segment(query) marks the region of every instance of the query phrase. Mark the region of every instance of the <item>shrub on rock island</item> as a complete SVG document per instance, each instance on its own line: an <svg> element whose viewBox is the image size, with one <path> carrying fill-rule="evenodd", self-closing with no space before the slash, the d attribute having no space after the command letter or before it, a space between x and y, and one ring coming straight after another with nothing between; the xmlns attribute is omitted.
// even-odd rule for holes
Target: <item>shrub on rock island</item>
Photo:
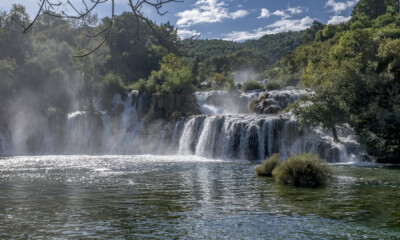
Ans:
<svg viewBox="0 0 400 240"><path fill-rule="evenodd" d="M277 180L286 184L289 184L297 186L317 186L324 185L329 180L332 175L332 170L330 166L316 154L305 153L292 156L274 169L272 172L272 174Z"/></svg>
<svg viewBox="0 0 400 240"><path fill-rule="evenodd" d="M281 162L279 158L279 154L275 154L270 157L265 159L261 164L255 166L254 169L255 170L257 175L260 176L272 177L272 173L275 168L281 164Z"/></svg>
<svg viewBox="0 0 400 240"><path fill-rule="evenodd" d="M248 81L244 83L243 84L241 88L243 92L247 92L252 90L263 89L263 87L258 81L250 80L252 81Z"/></svg>

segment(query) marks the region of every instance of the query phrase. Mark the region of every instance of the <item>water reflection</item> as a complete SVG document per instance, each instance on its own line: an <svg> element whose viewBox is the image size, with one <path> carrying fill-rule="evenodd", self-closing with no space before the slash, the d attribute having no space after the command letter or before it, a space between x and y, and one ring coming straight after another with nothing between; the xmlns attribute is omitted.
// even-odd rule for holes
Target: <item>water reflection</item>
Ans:
<svg viewBox="0 0 400 240"><path fill-rule="evenodd" d="M72 237L121 238L159 238L163 239L180 238L208 238L212 239L231 238L277 238L282 237L295 239L314 238L320 239L369 237L373 238L386 237L400 238L400 204L399 200L400 173L398 169L342 166L335 166L337 179L325 188L298 188L278 184L271 179L259 178L254 176L251 163L232 161L217 161L190 157L132 156L39 156L37 157L16 157L0 160L0 238L50 238L55 237L68 238Z"/></svg>

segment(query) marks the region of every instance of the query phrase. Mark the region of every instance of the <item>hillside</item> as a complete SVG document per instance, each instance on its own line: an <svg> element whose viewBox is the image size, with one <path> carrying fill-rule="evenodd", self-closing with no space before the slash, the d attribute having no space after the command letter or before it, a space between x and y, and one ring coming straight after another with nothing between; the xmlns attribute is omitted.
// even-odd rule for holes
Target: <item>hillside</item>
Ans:
<svg viewBox="0 0 400 240"><path fill-rule="evenodd" d="M280 62L273 71L269 71L270 77L285 83L288 81L297 82L301 80L302 85L313 89L317 94L311 99L314 104L307 107L296 106L295 108L304 125L316 125L320 124L336 133L335 127L345 123L350 123L361 137L361 142L365 144L370 154L375 155L380 162L399 162L400 155L400 25L399 2L390 0L380 1L362 0L354 7L351 21L338 25L329 25L318 31L313 42L299 46L296 50L283 56Z"/></svg>

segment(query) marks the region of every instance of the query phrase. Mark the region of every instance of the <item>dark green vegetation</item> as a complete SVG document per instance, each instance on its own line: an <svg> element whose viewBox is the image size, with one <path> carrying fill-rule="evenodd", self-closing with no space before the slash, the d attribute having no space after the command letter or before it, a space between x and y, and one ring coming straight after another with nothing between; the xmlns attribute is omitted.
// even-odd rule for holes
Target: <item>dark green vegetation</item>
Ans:
<svg viewBox="0 0 400 240"><path fill-rule="evenodd" d="M241 89L243 90L241 91L247 92L253 90L259 89L263 89L263 87L258 81L252 80L250 81L248 81L244 83L243 84Z"/></svg>
<svg viewBox="0 0 400 240"><path fill-rule="evenodd" d="M157 34L150 30L148 25L139 21L130 13L124 13L116 17L112 32L104 46L85 58L71 57L89 51L98 45L99 38L86 37L94 34L111 20L107 18L99 20L94 14L81 21L69 21L48 16L41 16L30 33L22 34L19 26L12 21L27 22L28 17L23 7L17 5L8 13L0 13L0 119L13 114L13 105L23 105L45 115L87 108L95 96L101 96L104 107L110 103L115 93L122 93L132 89L151 92L187 94L193 92L204 81L215 83L214 89L234 89L233 80L252 80L269 79L265 87L270 91L284 86L295 85L312 88L317 94L308 98L313 104L298 104L291 107L304 125L312 126L319 125L331 130L335 141L339 141L335 127L348 122L356 130L369 153L377 157L378 161L400 163L400 29L399 0L362 0L355 6L351 21L338 25L326 25L316 22L306 31L276 34L241 43L218 40L200 40L197 47L186 53L176 45L172 45L163 38L178 39L175 29L169 24L153 26ZM254 89L255 84L249 84L244 90ZM244 76L237 73L248 72Z"/></svg>
<svg viewBox="0 0 400 240"><path fill-rule="evenodd" d="M185 52L177 45L171 43L178 39L175 28L168 23L159 26L154 24L155 33L146 23L138 21L133 13L124 13L116 17L110 36L101 48L84 58L72 57L90 52L105 36L90 38L110 23L110 18L98 19L96 15L89 15L81 21L73 20L66 20L45 15L40 16L29 33L23 34L22 29L17 23L29 22L29 18L23 6L15 5L9 13L3 12L0 16L0 72L2 77L0 81L0 116L8 116L13 102L20 100L30 104L30 108L45 113L49 111L63 113L88 107L95 96L101 96L103 106L109 105L115 93L123 93L132 89L150 92L167 93L191 93L203 81L214 82L217 89L234 89L233 74L238 71L249 69L251 73L247 80L251 80L253 73L258 73L258 78L264 78L264 69L281 57L283 53L294 49L302 43L301 33L285 33L264 37L259 40L238 43L216 40L203 40L185 56Z"/></svg>
<svg viewBox="0 0 400 240"><path fill-rule="evenodd" d="M281 162L279 158L279 154L275 154L270 157L265 159L261 164L255 166L254 169L255 170L257 175L260 176L272 177L272 172Z"/></svg>
<svg viewBox="0 0 400 240"><path fill-rule="evenodd" d="M261 164L255 166L254 169L258 176L275 177L277 181L296 186L318 186L326 184L333 174L332 168L322 159L318 155L306 153L292 156L288 159L282 162L279 158L279 154L275 154L270 157L265 159Z"/></svg>
<svg viewBox="0 0 400 240"><path fill-rule="evenodd" d="M276 179L276 180L284 183L293 185L298 186L318 186L326 184L330 178L332 174L332 170L330 166L323 160L318 157L318 155L306 153L307 154L300 154L292 156L287 160L277 166L273 169L272 174Z"/></svg>
<svg viewBox="0 0 400 240"><path fill-rule="evenodd" d="M176 30L170 25L153 26L157 32L151 31L146 23L137 20L132 13L124 13L116 17L112 31L105 45L87 57L81 58L72 56L87 53L105 37L88 37L100 31L111 19L105 18L100 20L94 15L87 16L83 21L68 20L42 15L35 23L31 32L24 34L16 22L30 22L23 6L15 5L9 13L0 13L0 91L0 116L8 116L13 107L13 103L20 99L31 108L44 113L51 109L57 112L66 112L87 107L95 96L100 96L105 104L110 104L111 100L115 93L123 93L132 88L146 88L151 91L192 92L194 87L191 65L181 57L183 53L177 47L166 42L162 35L167 35L169 39L177 39Z"/></svg>
<svg viewBox="0 0 400 240"><path fill-rule="evenodd" d="M231 77L236 72L249 71L253 74L246 79L238 79L242 81L253 80L261 80L266 77L265 70L268 69L282 57L286 53L292 51L303 43L303 39L306 34L306 30L301 32L293 32L281 33L273 35L266 35L257 40L249 40L241 43L219 40L198 40L198 46L188 52L188 57L194 60L194 72L198 81L203 81L211 78L217 74L222 74L227 77Z"/></svg>
<svg viewBox="0 0 400 240"><path fill-rule="evenodd" d="M284 56L274 70L278 79L284 82L287 80L298 83L300 81L303 86L312 88L317 94L306 100L310 100L314 103L310 105L297 104L294 108L304 125L311 125L322 124L325 128L332 129L333 135L338 142L335 126L345 123L350 123L361 137L361 141L366 145L369 153L377 157L377 161L399 163L400 159L400 14L399 1L385 0L376 1L368 0L362 0L354 8L351 21L336 26L328 25L316 33L314 41L299 47L294 51Z"/></svg>

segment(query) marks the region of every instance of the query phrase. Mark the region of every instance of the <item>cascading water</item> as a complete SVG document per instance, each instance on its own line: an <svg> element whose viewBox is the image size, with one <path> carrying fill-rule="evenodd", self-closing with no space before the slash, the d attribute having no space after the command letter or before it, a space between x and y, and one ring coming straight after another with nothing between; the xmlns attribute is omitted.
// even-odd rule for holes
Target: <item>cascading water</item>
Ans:
<svg viewBox="0 0 400 240"><path fill-rule="evenodd" d="M129 154L137 153L136 148L138 138L142 127L142 123L138 116L137 107L137 103L132 104L133 93L130 93L124 102L119 94L114 96L113 103L112 113L105 111L90 113L80 111L68 114L66 124L66 146L65 153L72 154L81 153L87 153L92 154L96 153ZM120 113L117 110L122 109Z"/></svg>
<svg viewBox="0 0 400 240"><path fill-rule="evenodd" d="M328 133L319 128L311 130L300 130L297 119L290 114L276 115L239 114L229 106L220 105L216 100L222 99L230 94L225 91L213 91L209 92L200 92L196 93L197 102L205 115L192 117L186 120L183 129L179 142L178 154L192 154L204 157L231 159L262 159L278 152L282 160L294 154L306 152L313 152L318 154L329 162L339 162L358 161L364 153L355 136L349 127L340 128L341 136L341 143L335 143ZM240 94L240 99L247 103L256 98L262 97L270 104L285 110L288 104L298 101L301 96L314 93L302 90L291 89L285 90L264 92L256 91Z"/></svg>
<svg viewBox="0 0 400 240"><path fill-rule="evenodd" d="M3 133L0 132L0 154L108 154L133 154L138 153L137 148L137 143L142 126L142 122L138 114L138 110L144 107L137 105L143 103L140 99L133 104L133 96L138 97L137 92L131 92L123 102L119 94L114 97L113 102L113 108L108 111L103 111L98 100L94 102L94 111L78 111L67 114L64 116L50 117L46 120L40 118L40 121L20 121L24 124L15 123L14 131L10 130L10 136L6 137Z"/></svg>
<svg viewBox="0 0 400 240"><path fill-rule="evenodd" d="M206 114L194 116L177 120L174 127L165 123L152 123L150 130L143 131L142 117L149 111L148 96L134 91L123 100L119 94L113 98L111 110L103 110L99 100L94 101L94 110L79 111L45 121L41 120L37 125L24 124L21 131L10 132L10 136L0 133L0 154L7 154L117 154L165 154L196 155L209 158L260 160L275 153L280 153L281 158L286 158L293 154L305 152L314 152L331 162L337 162L356 161L364 153L355 138L355 134L347 128L339 129L341 143L335 143L329 135L320 129L306 130L300 130L298 122L291 114L277 115L270 115L244 114L239 112L246 110L242 107L234 109L234 104L218 105L219 111L212 111L204 105L215 104L220 99L225 99L227 92L219 91L196 93L197 101ZM289 103L299 99L301 95L310 93L300 90L268 91L268 101L273 101L283 108ZM234 93L234 102L246 105L251 99L263 96L264 92L256 91L251 93L241 94Z"/></svg>
<svg viewBox="0 0 400 240"><path fill-rule="evenodd" d="M334 143L332 138L319 129L306 132L299 129L298 121L292 116L288 114L284 115L257 115L244 114L240 115L195 116L186 120L180 140L178 153L186 155L191 154L209 158L238 159L259 160L271 155L277 153L284 159L294 154L306 152L313 152L318 154L330 162L337 162L358 161L359 154L362 150L356 140L349 135L341 135L342 143Z"/></svg>
<svg viewBox="0 0 400 240"><path fill-rule="evenodd" d="M8 141L5 135L1 132L0 133L0 154L7 154L9 149L8 142Z"/></svg>

